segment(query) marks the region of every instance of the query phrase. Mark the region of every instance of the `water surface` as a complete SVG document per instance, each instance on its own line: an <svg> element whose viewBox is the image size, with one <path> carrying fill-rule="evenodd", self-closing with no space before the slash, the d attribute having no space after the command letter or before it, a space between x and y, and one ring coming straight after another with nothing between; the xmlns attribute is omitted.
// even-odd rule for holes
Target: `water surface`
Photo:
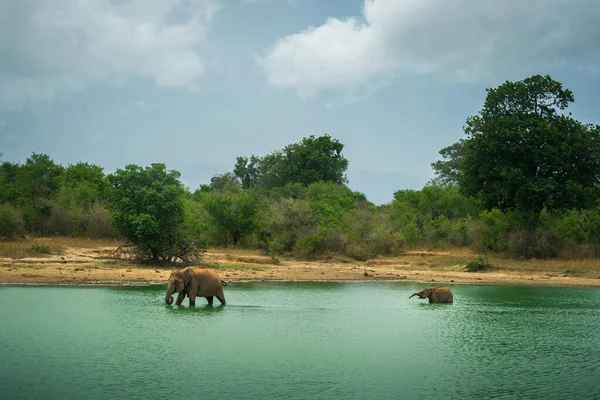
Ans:
<svg viewBox="0 0 600 400"><path fill-rule="evenodd" d="M165 286L137 287L34 287L0 286L0 399L103 399L182 398L264 399L269 398L304 399L387 399L438 398L567 399L600 398L600 293L599 289L453 285L455 304L429 304L408 296L426 284L400 282L312 283L232 282L225 289L228 305L209 307L204 299L198 299L196 308L168 306L164 305Z"/></svg>

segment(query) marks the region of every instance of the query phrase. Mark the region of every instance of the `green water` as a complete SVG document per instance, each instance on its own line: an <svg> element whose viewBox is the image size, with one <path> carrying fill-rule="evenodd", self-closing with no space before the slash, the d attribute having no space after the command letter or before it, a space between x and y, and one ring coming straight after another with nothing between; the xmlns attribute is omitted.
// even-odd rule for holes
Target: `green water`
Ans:
<svg viewBox="0 0 600 400"><path fill-rule="evenodd" d="M167 306L163 303L165 286L139 287L0 287L0 399L160 399L173 398L272 399L390 399L435 398L587 399L600 398L600 289L454 285L454 305L430 304L408 296L423 285L416 283L231 283L225 289L227 306L207 307L204 299L197 300L198 308Z"/></svg>

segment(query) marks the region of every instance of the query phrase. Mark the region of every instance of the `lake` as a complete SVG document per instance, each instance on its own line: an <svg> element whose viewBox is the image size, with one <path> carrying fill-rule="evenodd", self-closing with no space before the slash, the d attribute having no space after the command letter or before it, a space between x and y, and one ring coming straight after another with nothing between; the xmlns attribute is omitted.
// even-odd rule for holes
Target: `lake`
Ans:
<svg viewBox="0 0 600 400"><path fill-rule="evenodd" d="M166 285L131 287L0 286L0 399L138 399L195 398L252 399L406 399L446 398L469 399L600 399L600 290L588 288L524 287L484 285L453 285L455 304L430 304L409 295L428 284L398 282L232 282L224 289L228 305L208 307L204 298L197 299L196 308L168 306L163 302Z"/></svg>

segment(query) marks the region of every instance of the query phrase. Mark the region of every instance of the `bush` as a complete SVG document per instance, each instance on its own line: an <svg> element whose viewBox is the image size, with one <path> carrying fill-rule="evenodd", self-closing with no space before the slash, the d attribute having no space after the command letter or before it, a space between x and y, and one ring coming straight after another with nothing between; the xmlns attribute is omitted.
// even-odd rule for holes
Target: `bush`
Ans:
<svg viewBox="0 0 600 400"><path fill-rule="evenodd" d="M50 249L48 245L38 244L33 244L31 247L31 249L32 253L39 254L51 254Z"/></svg>
<svg viewBox="0 0 600 400"><path fill-rule="evenodd" d="M0 205L0 238L13 239L22 236L24 233L24 226L23 221L18 213L14 209L7 205Z"/></svg>
<svg viewBox="0 0 600 400"><path fill-rule="evenodd" d="M480 221L476 225L474 234L477 245L482 249L500 252L506 250L508 240L508 236L511 226L511 222L506 214L500 210L495 208L490 211L484 211L480 213Z"/></svg>
<svg viewBox="0 0 600 400"><path fill-rule="evenodd" d="M540 258L542 259L558 257L563 247L564 242L556 230L550 227L541 227L534 229L520 229L512 231L509 236L507 251L511 256L526 258Z"/></svg>
<svg viewBox="0 0 600 400"><path fill-rule="evenodd" d="M467 264L463 267L467 272L478 272L493 269L493 267L487 260L487 256L485 257L479 257L473 260Z"/></svg>

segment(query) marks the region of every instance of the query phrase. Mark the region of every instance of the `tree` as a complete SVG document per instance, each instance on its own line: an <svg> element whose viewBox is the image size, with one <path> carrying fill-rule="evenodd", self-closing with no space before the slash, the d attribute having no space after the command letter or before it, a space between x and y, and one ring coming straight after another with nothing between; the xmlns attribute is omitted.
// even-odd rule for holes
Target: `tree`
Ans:
<svg viewBox="0 0 600 400"><path fill-rule="evenodd" d="M502 210L519 210L536 214L544 208L551 209L585 208L592 205L599 194L597 180L600 175L600 127L582 123L561 112L574 100L572 92L547 76L535 75L521 81L513 82L508 81L494 89L488 89L485 102L479 114L468 118L464 129L468 137L464 144L464 156L458 176L461 189L467 195L479 197L486 208L491 209L496 207Z"/></svg>
<svg viewBox="0 0 600 400"><path fill-rule="evenodd" d="M237 157L235 166L233 171L235 175L239 180L243 189L249 189L253 187L258 183L259 177L259 170L260 158L254 155L252 155L249 160L247 157Z"/></svg>
<svg viewBox="0 0 600 400"><path fill-rule="evenodd" d="M348 167L348 160L341 154L344 145L327 135L317 137L311 136L307 138L303 138L301 142L288 145L282 150L275 151L261 158L253 155L249 158L243 157L238 157L234 169L235 176L240 180L243 189L256 187L269 190L273 188L282 187L290 183L300 183L306 187L313 183L321 181L342 184L347 183L345 172Z"/></svg>
<svg viewBox="0 0 600 400"><path fill-rule="evenodd" d="M103 168L97 165L84 162L79 162L74 164L70 164L65 170L62 176L62 186L68 188L73 188L84 182L88 183L96 189L99 195L103 193L107 186L107 181L103 171Z"/></svg>
<svg viewBox="0 0 600 400"><path fill-rule="evenodd" d="M298 182L307 186L313 183L321 181L339 184L344 184L348 182L345 173L348 166L348 162L346 158L341 155L344 145L340 143L337 139L333 139L328 135L324 135L316 138L312 136L305 138L299 143L289 145L284 148L285 161L283 165L283 174L285 183L290 182Z"/></svg>
<svg viewBox="0 0 600 400"><path fill-rule="evenodd" d="M143 168L136 165L128 165L123 169L118 169L114 174L108 175L110 186L108 192L110 202L113 208L113 223L118 231L141 251L150 254L153 260L159 260L172 261L175 255L179 254L187 245L186 239L183 233L184 211L183 201L184 187L179 180L180 172L173 170L167 171L165 165L160 163L154 163L149 167Z"/></svg>
<svg viewBox="0 0 600 400"><path fill-rule="evenodd" d="M211 179L210 186L211 190L226 190L230 188L236 188L240 186L238 179L232 172L226 172L228 173L214 175Z"/></svg>
<svg viewBox="0 0 600 400"><path fill-rule="evenodd" d="M41 154L33 153L20 168L18 180L22 186L20 188L22 196L26 201L33 202L40 200L49 200L54 193L60 188L60 178L64 171L64 167L55 163L47 154Z"/></svg>
<svg viewBox="0 0 600 400"><path fill-rule="evenodd" d="M266 209L266 204L257 192L252 190L241 190L237 190L228 192L212 192L210 197L206 200L206 209L211 216L214 222L225 234L230 242L235 246L244 238L258 231L262 226Z"/></svg>
<svg viewBox="0 0 600 400"><path fill-rule="evenodd" d="M464 139L459 139L457 142L440 150L439 153L444 159L435 162L431 164L434 171L437 176L431 182L435 184L458 183L462 167L462 163L464 159Z"/></svg>
<svg viewBox="0 0 600 400"><path fill-rule="evenodd" d="M15 202L21 195L19 175L22 166L17 163L12 163L8 161L4 161L0 166L0 186L3 190L0 190L0 202Z"/></svg>
<svg viewBox="0 0 600 400"><path fill-rule="evenodd" d="M28 231L33 231L40 232L45 230L44 225L52 213L51 197L60 189L60 181L61 177L64 172L64 167L55 163L47 154L42 154L32 153L25 163L14 171L18 171L17 180L13 188L17 190L18 196L17 202L22 206L24 222Z"/></svg>

